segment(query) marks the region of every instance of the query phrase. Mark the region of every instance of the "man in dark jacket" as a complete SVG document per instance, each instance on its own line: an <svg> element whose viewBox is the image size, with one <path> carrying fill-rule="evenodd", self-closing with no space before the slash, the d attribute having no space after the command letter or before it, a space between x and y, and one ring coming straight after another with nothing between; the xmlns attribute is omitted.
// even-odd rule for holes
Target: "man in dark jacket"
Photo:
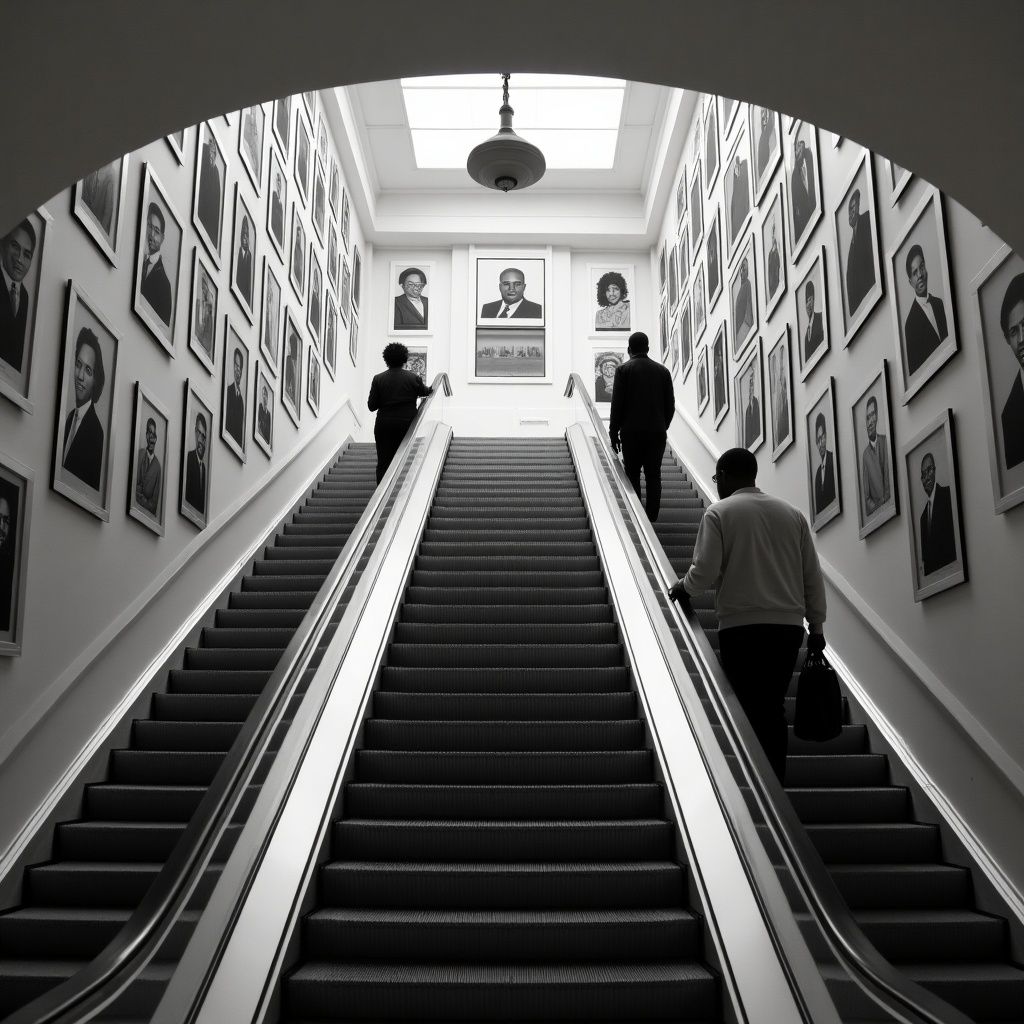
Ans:
<svg viewBox="0 0 1024 1024"><path fill-rule="evenodd" d="M433 392L417 374L404 368L409 356L408 347L398 342L387 344L382 353L388 369L374 376L368 398L368 410L377 412L374 431L377 454L376 481L380 483L415 417L417 409L417 398L429 396Z"/></svg>
<svg viewBox="0 0 1024 1024"><path fill-rule="evenodd" d="M667 441L667 428L674 414L674 391L670 371L649 357L649 340L645 333L637 332L630 336L628 344L629 359L617 368L613 386L609 430L611 445L616 454L621 448L625 470L639 498L641 491L641 469L646 480L647 492L646 509L650 522L656 521L660 510L661 494L661 463Z"/></svg>

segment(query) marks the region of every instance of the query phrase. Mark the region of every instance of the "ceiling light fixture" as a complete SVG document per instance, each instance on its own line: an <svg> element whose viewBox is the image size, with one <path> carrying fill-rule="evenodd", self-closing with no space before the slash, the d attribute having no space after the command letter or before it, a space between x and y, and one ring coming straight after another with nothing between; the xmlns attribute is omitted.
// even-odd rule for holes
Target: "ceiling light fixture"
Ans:
<svg viewBox="0 0 1024 1024"><path fill-rule="evenodd" d="M498 133L474 148L467 159L467 171L476 182L486 187L506 192L525 188L538 182L546 170L546 161L540 149L519 136L512 129L513 108L509 104L509 74L503 74L503 103L499 110L501 124Z"/></svg>

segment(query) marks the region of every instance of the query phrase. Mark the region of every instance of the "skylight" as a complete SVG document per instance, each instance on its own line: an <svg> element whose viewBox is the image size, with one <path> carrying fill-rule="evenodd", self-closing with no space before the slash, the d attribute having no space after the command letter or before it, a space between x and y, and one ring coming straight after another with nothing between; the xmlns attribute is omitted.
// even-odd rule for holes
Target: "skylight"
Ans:
<svg viewBox="0 0 1024 1024"><path fill-rule="evenodd" d="M515 131L542 149L549 169L612 169L625 89L624 80L557 75L513 74L510 80L510 102L515 112L513 124ZM502 101L502 83L500 74L409 78L401 81L417 166L421 168L463 168L471 148L495 134L499 125L498 109Z"/></svg>

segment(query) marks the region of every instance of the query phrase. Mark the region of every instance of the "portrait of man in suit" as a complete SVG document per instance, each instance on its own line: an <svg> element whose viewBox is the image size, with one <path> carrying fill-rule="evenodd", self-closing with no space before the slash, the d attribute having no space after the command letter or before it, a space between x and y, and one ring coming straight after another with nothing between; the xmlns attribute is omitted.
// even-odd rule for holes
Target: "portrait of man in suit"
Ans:
<svg viewBox="0 0 1024 1024"><path fill-rule="evenodd" d="M1017 369L1001 412L1001 422L1003 434L1003 454L1007 470L1024 463L1024 274L1018 274L1011 281L1003 297L1000 312L1000 324L1003 335L1018 365Z"/></svg>
<svg viewBox="0 0 1024 1024"><path fill-rule="evenodd" d="M768 167L772 152L776 144L775 123L768 108L760 108L760 130L757 143L757 178L759 182L763 179L764 174Z"/></svg>
<svg viewBox="0 0 1024 1024"><path fill-rule="evenodd" d="M824 334L823 313L814 310L816 300L814 282L809 280L805 287L804 300L807 323L804 333L803 345L804 357L804 363L806 364L824 341Z"/></svg>
<svg viewBox="0 0 1024 1024"><path fill-rule="evenodd" d="M482 307L480 317L487 319L525 318L542 319L543 309L540 304L525 298L526 280L522 270L515 268L506 268L499 276L499 288L501 299L486 303Z"/></svg>
<svg viewBox="0 0 1024 1024"><path fill-rule="evenodd" d="M215 250L220 251L221 214L222 206L222 182L218 161L220 156L218 144L208 124L205 128L206 140L203 145L196 206L196 214Z"/></svg>
<svg viewBox="0 0 1024 1024"><path fill-rule="evenodd" d="M931 452L926 452L921 459L921 481L927 500L920 518L920 539L923 573L926 577L956 560L956 547L950 487L937 484L935 460Z"/></svg>
<svg viewBox="0 0 1024 1024"><path fill-rule="evenodd" d="M815 474L814 485L814 512L817 517L836 500L836 485L834 456L832 451L827 448L827 431L825 414L819 412L815 419L815 439L820 462Z"/></svg>
<svg viewBox="0 0 1024 1024"><path fill-rule="evenodd" d="M194 429L195 447L186 454L185 502L205 518L206 512L208 477L208 469L206 460L208 427L207 419L202 412L197 412Z"/></svg>
<svg viewBox="0 0 1024 1024"><path fill-rule="evenodd" d="M749 449L759 438L761 433L761 417L759 401L755 389L755 365L752 361L746 374L744 390L746 397L744 408L743 446Z"/></svg>
<svg viewBox="0 0 1024 1024"><path fill-rule="evenodd" d="M95 404L102 395L105 377L102 353L98 337L90 328L83 327L76 338L74 374L75 409L70 412L65 421L62 442L62 465L65 470L77 477L90 488L99 490L104 447L104 430L95 409Z"/></svg>
<svg viewBox="0 0 1024 1024"><path fill-rule="evenodd" d="M427 283L426 274L418 267L407 267L399 274L398 283L403 293L394 298L394 330L428 330L428 297L421 294Z"/></svg>
<svg viewBox="0 0 1024 1024"><path fill-rule="evenodd" d="M224 422L226 430L240 447L244 449L243 437L245 412L244 405L244 396L242 386L242 377L244 365L242 352L237 346L233 353L233 383L229 385L226 395L225 416Z"/></svg>
<svg viewBox="0 0 1024 1024"><path fill-rule="evenodd" d="M872 241L872 224L870 211L860 212L861 193L855 187L848 202L848 222L851 229L851 236L847 256L846 275L848 310L852 318L876 282L875 262Z"/></svg>
<svg viewBox="0 0 1024 1024"><path fill-rule="evenodd" d="M770 298L776 294L781 282L781 256L777 234L777 217L773 216L770 222L770 246L767 257L766 284L766 294Z"/></svg>
<svg viewBox="0 0 1024 1024"><path fill-rule="evenodd" d="M928 284L928 272L922 245L914 244L907 253L905 267L909 283L914 292L914 297L904 324L908 376L913 375L948 336L948 328L944 305L941 299L930 294Z"/></svg>
<svg viewBox="0 0 1024 1024"><path fill-rule="evenodd" d="M30 299L28 291L23 282L31 267L37 244L36 232L29 220L25 219L0 241L0 275L2 279L3 293L0 297L0 360L17 373L21 373L22 369L29 312Z"/></svg>
<svg viewBox="0 0 1024 1024"><path fill-rule="evenodd" d="M239 247L236 258L236 272L235 281L238 289L248 306L252 308L253 276L254 272L252 251L250 250L249 221L248 217L243 215L241 223Z"/></svg>
<svg viewBox="0 0 1024 1024"><path fill-rule="evenodd" d="M804 139L798 138L795 144L795 156L794 165L791 175L791 196L794 232L790 243L795 249L797 240L801 238L817 206L817 198L814 174L813 157Z"/></svg>
<svg viewBox="0 0 1024 1024"><path fill-rule="evenodd" d="M286 350L284 376L284 393L291 403L293 407L298 408L298 383L299 339L294 329L289 324L289 332Z"/></svg>
<svg viewBox="0 0 1024 1024"><path fill-rule="evenodd" d="M146 424L146 445L137 452L135 499L136 503L155 518L159 518L159 511L162 482L162 467L156 453L156 446L158 439L156 419L149 417Z"/></svg>
<svg viewBox="0 0 1024 1024"><path fill-rule="evenodd" d="M862 451L861 470L861 479L863 490L864 518L866 519L889 501L891 496L891 474L889 453L885 436L877 433L878 419L878 400L872 394L867 400L865 411L865 425L867 436L867 443Z"/></svg>
<svg viewBox="0 0 1024 1024"><path fill-rule="evenodd" d="M164 266L161 251L164 239L165 227L165 216L158 203L150 202L147 212L146 235L146 253L143 259L141 274L140 293L146 300L156 315L165 325L170 326L173 299L170 282Z"/></svg>
<svg viewBox="0 0 1024 1024"><path fill-rule="evenodd" d="M265 442L269 445L271 441L272 419L272 415L270 403L271 399L269 389L266 383L262 383L260 402L257 412L257 430Z"/></svg>

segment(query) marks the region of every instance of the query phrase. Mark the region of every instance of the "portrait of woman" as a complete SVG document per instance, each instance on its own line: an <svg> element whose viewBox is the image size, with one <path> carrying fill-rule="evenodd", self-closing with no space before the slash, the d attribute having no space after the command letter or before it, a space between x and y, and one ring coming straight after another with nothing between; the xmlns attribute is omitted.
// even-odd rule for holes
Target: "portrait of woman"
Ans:
<svg viewBox="0 0 1024 1024"><path fill-rule="evenodd" d="M601 275L597 283L596 295L598 306L595 317L595 331L629 331L631 325L630 316L629 289L622 273L612 270Z"/></svg>
<svg viewBox="0 0 1024 1024"><path fill-rule="evenodd" d="M626 359L625 352L604 350L595 352L595 371L594 402L599 403L611 403L615 373L619 365Z"/></svg>

